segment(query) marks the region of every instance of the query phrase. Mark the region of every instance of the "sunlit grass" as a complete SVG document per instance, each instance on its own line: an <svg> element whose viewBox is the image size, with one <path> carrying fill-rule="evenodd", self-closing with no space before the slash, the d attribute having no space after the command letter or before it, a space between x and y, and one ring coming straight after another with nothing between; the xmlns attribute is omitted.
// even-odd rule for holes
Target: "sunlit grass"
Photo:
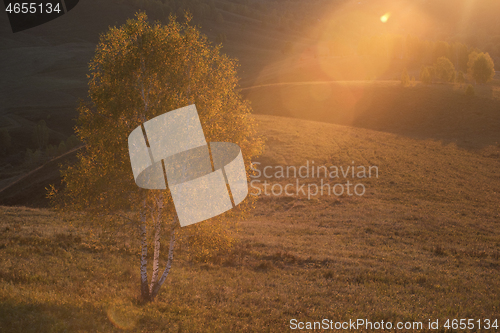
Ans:
<svg viewBox="0 0 500 333"><path fill-rule="evenodd" d="M2 332L235 332L289 331L289 319L307 320L368 318L374 320L420 320L454 318L499 318L500 312L498 275L500 267L500 249L499 214L500 190L499 159L436 141L407 139L391 134L321 123L259 115L260 130L268 139L268 147L260 161L267 164L301 165L307 160L336 165L350 165L352 160L361 165L379 165L380 178L367 180L367 194L362 197L317 197L307 200L303 197L261 197L253 214L239 225L238 243L231 251L212 258L206 263L190 262L182 249L177 248L171 273L155 303L144 305L139 302L139 245L135 229L126 225L121 228L100 227L83 215L71 214L61 217L49 210L18 207L0 207L0 327Z"/></svg>

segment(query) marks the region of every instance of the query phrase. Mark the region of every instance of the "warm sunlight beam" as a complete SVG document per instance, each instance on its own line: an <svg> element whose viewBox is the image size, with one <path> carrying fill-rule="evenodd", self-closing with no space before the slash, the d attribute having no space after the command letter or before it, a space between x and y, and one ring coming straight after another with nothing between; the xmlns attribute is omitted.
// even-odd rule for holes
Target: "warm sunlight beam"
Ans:
<svg viewBox="0 0 500 333"><path fill-rule="evenodd" d="M387 13L380 17L381 22L386 23L388 20L391 14L392 13L388 12Z"/></svg>

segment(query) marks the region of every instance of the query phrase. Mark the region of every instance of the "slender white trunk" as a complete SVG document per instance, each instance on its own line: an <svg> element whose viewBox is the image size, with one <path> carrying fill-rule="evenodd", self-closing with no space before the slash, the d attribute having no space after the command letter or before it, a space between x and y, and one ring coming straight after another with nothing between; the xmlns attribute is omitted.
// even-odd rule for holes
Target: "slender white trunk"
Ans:
<svg viewBox="0 0 500 333"><path fill-rule="evenodd" d="M147 251L146 218L146 214L143 212L141 212L140 217L141 223L140 227L141 239L141 249L142 247L141 254L140 264L141 282L141 295L144 300L149 300L150 293L148 289L147 272Z"/></svg>
<svg viewBox="0 0 500 333"><path fill-rule="evenodd" d="M159 267L160 249L161 218L162 211L163 205L163 197L161 194L160 197L155 200L156 206L156 212L152 209L152 218L155 225L154 247L153 270L149 291L150 295L151 295L156 284L158 280Z"/></svg>
<svg viewBox="0 0 500 333"><path fill-rule="evenodd" d="M151 300L155 300L154 299L158 293L161 287L165 281L170 271L173 259L173 255L175 244L175 228L177 220L174 217L174 223L171 232L170 242L169 249L167 264L165 269L160 279L153 289L151 293Z"/></svg>

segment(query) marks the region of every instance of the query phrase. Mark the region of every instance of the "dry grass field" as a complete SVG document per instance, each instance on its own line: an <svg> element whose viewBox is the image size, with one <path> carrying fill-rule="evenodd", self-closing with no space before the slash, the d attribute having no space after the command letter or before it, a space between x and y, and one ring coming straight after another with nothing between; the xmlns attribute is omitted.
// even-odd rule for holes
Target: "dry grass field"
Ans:
<svg viewBox="0 0 500 333"><path fill-rule="evenodd" d="M233 249L204 262L191 262L182 249L176 248L173 270L154 304L142 305L137 301L139 289L138 253L140 248L136 231L126 226L120 228L98 227L85 216L76 214L61 216L51 210L19 207L0 207L0 332L221 332L290 332L290 319L305 321L364 319L395 322L439 320L441 328L447 318L500 319L500 287L498 280L500 265L500 146L491 146L472 151L461 148L455 144L431 139L413 139L371 130L295 119L258 115L260 132L267 140L266 150L258 162L260 171L265 166L303 165L307 162L328 166L378 166L378 177L354 179L349 175L324 181L332 183L361 182L367 187L364 196L315 195L308 200L306 195L259 196L254 211L233 231L237 242ZM295 183L295 179L261 178L273 184ZM318 183L320 178L299 179L304 184Z"/></svg>

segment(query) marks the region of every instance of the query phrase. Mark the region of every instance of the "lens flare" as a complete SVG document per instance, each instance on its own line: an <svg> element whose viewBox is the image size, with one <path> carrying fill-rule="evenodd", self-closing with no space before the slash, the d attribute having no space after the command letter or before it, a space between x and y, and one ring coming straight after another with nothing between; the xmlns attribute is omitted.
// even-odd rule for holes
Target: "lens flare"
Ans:
<svg viewBox="0 0 500 333"><path fill-rule="evenodd" d="M389 11L388 13L387 13L380 17L381 22L386 23L388 20L391 14Z"/></svg>
<svg viewBox="0 0 500 333"><path fill-rule="evenodd" d="M116 327L120 329L127 330L133 329L135 327L136 323L140 316L139 311L132 305L119 300L110 303L107 307L107 316L111 323Z"/></svg>

